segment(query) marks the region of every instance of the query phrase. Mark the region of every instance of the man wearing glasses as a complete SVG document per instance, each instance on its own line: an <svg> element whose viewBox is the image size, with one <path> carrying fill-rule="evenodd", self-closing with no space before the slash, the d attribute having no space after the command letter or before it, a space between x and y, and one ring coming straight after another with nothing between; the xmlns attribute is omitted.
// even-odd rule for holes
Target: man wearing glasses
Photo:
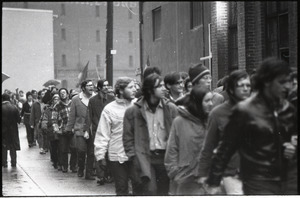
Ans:
<svg viewBox="0 0 300 198"><path fill-rule="evenodd" d="M193 86L197 86L206 87L209 89L211 89L211 82L212 78L209 70L201 63L198 64L190 68L188 73ZM214 107L224 102L224 98L221 94L214 92L213 93L213 99L212 97L213 107ZM175 103L177 106L186 104L188 101L188 95L190 94L186 94L186 95L178 99Z"/></svg>
<svg viewBox="0 0 300 198"><path fill-rule="evenodd" d="M92 138L89 138L89 135L87 131L84 131L84 124L88 106L90 98L95 95L93 91L94 87L93 82L90 80L86 80L81 83L81 88L82 92L72 98L72 101L70 109L70 114L68 120L67 126L66 127L66 131L70 132L74 131L76 138L76 145L78 160L77 158L78 168L78 177L83 177L83 172L85 168L85 163L86 155L93 158L95 156L87 154L87 153L94 152L86 145L89 145L92 140ZM89 161L90 159L86 160ZM87 174L86 177L88 176Z"/></svg>
<svg viewBox="0 0 300 198"><path fill-rule="evenodd" d="M166 75L164 79L165 86L168 91L168 93L167 98L170 99L171 102L175 103L175 101L179 98L183 96L183 92L184 84L183 80L179 72L171 72Z"/></svg>

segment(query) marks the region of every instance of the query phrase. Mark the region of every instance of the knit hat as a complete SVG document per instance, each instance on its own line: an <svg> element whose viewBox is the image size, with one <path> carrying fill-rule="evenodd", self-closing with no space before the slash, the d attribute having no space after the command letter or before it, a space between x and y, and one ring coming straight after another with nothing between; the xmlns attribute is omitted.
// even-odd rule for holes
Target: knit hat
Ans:
<svg viewBox="0 0 300 198"><path fill-rule="evenodd" d="M52 96L52 100L57 99L59 99L59 95L57 94L55 94Z"/></svg>
<svg viewBox="0 0 300 198"><path fill-rule="evenodd" d="M210 72L207 67L206 67L201 63L195 66L191 67L190 66L189 72L188 72L192 83L194 84L196 82L205 75L210 74Z"/></svg>

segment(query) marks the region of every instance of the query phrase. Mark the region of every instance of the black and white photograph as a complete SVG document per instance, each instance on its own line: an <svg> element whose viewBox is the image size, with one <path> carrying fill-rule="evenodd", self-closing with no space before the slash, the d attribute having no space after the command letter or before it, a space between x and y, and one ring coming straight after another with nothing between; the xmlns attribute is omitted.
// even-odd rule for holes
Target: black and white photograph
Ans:
<svg viewBox="0 0 300 198"><path fill-rule="evenodd" d="M299 196L298 180L298 1L86 1L38 1L34 2L4 1L2 5L2 47L1 52L2 88L2 121L1 125L2 155L2 197L42 197L189 196Z"/></svg>

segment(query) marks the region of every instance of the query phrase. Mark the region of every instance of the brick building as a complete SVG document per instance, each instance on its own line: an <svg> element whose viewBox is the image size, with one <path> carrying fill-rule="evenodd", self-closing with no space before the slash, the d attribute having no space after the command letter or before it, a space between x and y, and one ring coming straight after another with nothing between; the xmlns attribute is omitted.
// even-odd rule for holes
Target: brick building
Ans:
<svg viewBox="0 0 300 198"><path fill-rule="evenodd" d="M61 86L69 89L74 88L78 82L78 75L89 60L88 73L88 79L97 80L99 75L100 78L106 78L106 36L107 2L3 2L3 7L53 10L53 34L55 78L62 80ZM117 51L113 56L113 83L119 76L127 76L139 79L140 77L135 75L135 70L140 67L139 32L139 6L138 2L113 2L114 7L113 14L114 19L113 30L113 49Z"/></svg>
<svg viewBox="0 0 300 198"><path fill-rule="evenodd" d="M212 86L215 87L218 80L233 70L237 68L252 72L263 59L269 56L276 56L289 62L290 66L297 69L298 19L297 1L236 1L232 2L220 1L212 1L210 2L147 2L141 3L140 7L142 14L142 61L144 66L148 56L150 61L150 66L158 66L164 74L170 71L187 71L190 66L199 62L201 57L205 65L211 68L213 79Z"/></svg>

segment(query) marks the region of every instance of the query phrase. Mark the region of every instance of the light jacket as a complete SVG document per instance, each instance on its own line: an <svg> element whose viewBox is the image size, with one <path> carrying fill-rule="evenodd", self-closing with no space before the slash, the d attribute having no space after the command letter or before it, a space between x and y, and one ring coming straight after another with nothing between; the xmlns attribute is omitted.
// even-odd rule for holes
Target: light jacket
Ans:
<svg viewBox="0 0 300 198"><path fill-rule="evenodd" d="M106 105L103 110L100 119L97 129L94 142L94 154L97 160L98 161L105 158L106 153L108 150L108 157L110 161L117 161L121 163L129 160L125 153L123 144L122 140L123 132L123 120L126 109L133 104L134 101L129 102L125 99L121 99L117 98L116 100Z"/></svg>
<svg viewBox="0 0 300 198"><path fill-rule="evenodd" d="M178 110L179 114L173 122L170 132L170 136L168 140L167 148L165 158L165 165L169 178L173 180L179 184L189 182L195 181L197 174L197 170L198 160L200 155L200 151L203 144L206 132L205 123L198 118L193 115L183 106L179 106Z"/></svg>
<svg viewBox="0 0 300 198"><path fill-rule="evenodd" d="M151 164L150 157L151 156L150 149L150 145L149 135L144 107L144 98L142 97L131 107L126 110L124 118L124 130L123 141L126 154L133 162L135 173L136 180L143 177L147 177L151 180L150 168ZM172 122L177 115L177 107L171 102L164 100L162 100L163 109L164 113L164 122L165 130L169 137L169 134Z"/></svg>

